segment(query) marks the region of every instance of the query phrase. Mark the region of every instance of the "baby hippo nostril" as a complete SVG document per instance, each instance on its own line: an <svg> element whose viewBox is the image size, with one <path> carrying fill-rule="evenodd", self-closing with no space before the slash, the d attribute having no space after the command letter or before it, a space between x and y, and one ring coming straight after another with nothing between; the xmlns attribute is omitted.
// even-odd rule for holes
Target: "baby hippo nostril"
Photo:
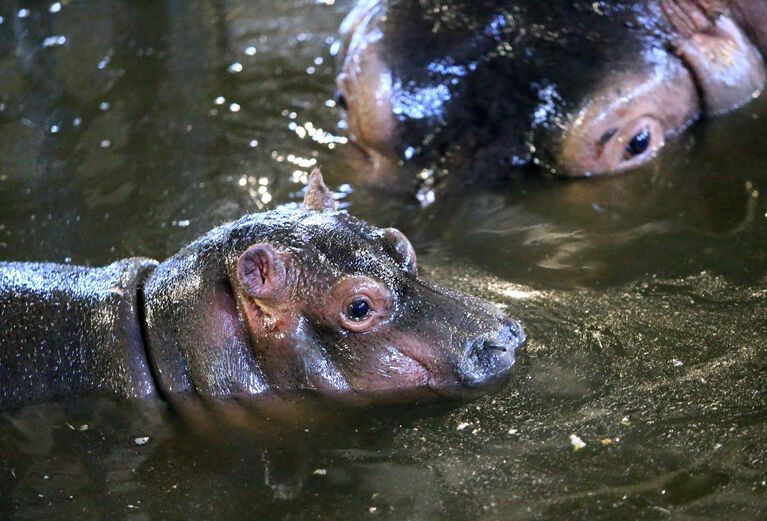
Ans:
<svg viewBox="0 0 767 521"><path fill-rule="evenodd" d="M476 337L469 342L463 358L459 366L462 384L465 389L476 389L501 384L509 374L515 364L517 352L523 345L525 341L525 334L520 324L511 320L504 320L494 332Z"/></svg>
<svg viewBox="0 0 767 521"><path fill-rule="evenodd" d="M475 354L477 360L488 368L494 367L500 369L507 365L513 364L515 357L515 351L518 344L509 338L499 337L487 339L479 343L479 352Z"/></svg>
<svg viewBox="0 0 767 521"><path fill-rule="evenodd" d="M493 365L506 361L513 363L516 350L524 345L525 339L525 334L520 324L514 321L507 321L499 331L492 336L481 338L474 342L469 350L469 356L473 356L479 361L486 364Z"/></svg>
<svg viewBox="0 0 767 521"><path fill-rule="evenodd" d="M493 341L487 341L483 344L485 349L494 350L502 352L506 352L507 348L501 345L497 344Z"/></svg>
<svg viewBox="0 0 767 521"><path fill-rule="evenodd" d="M487 341L488 347L495 346L501 346L512 352L523 345L526 339L525 333L521 325L517 321L508 320L501 331L493 338Z"/></svg>

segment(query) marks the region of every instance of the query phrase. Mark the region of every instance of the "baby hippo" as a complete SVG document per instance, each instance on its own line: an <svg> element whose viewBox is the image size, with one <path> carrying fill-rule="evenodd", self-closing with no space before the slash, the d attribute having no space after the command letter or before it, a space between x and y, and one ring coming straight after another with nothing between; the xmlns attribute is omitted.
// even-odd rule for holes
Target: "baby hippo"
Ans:
<svg viewBox="0 0 767 521"><path fill-rule="evenodd" d="M98 268L29 263L0 263L0 407L7 408L34 401L57 400L79 395L108 395L124 398L162 398L174 403L197 401L209 403L251 403L309 395L350 405L414 401L439 396L459 398L471 396L505 380L525 339L522 329L487 302L435 286L418 277L416 255L407 239L396 229L378 229L337 210L332 196L318 171L313 172L302 209L281 209L246 217L214 229L163 263L136 257Z"/></svg>
<svg viewBox="0 0 767 521"><path fill-rule="evenodd" d="M767 79L764 56L767 51L767 0L461 0L359 0L342 25L342 69L338 77L339 103L345 109L350 136L380 164L403 159L434 164L453 156L472 159L475 172L502 172L530 165L539 170L573 176L618 173L650 162L669 139L682 132L699 117L724 113L742 106L760 95Z"/></svg>

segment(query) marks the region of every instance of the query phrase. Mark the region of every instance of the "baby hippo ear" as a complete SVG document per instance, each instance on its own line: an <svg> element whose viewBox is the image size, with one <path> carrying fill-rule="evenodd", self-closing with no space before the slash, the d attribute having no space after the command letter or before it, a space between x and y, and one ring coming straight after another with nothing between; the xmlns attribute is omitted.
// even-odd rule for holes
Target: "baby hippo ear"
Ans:
<svg viewBox="0 0 767 521"><path fill-rule="evenodd" d="M309 179L303 205L307 210L324 211L333 211L337 209L337 204L332 193L325 184L321 173L319 169L314 169L311 173Z"/></svg>
<svg viewBox="0 0 767 521"><path fill-rule="evenodd" d="M273 246L265 243L251 245L240 257L237 262L237 275L239 282L247 295L260 300L269 300L278 297L284 290L287 284L286 266L283 260Z"/></svg>
<svg viewBox="0 0 767 521"><path fill-rule="evenodd" d="M395 228L382 229L382 237L386 248L389 252L400 264L402 268L413 276L417 276L417 260L415 251L411 243L402 232Z"/></svg>

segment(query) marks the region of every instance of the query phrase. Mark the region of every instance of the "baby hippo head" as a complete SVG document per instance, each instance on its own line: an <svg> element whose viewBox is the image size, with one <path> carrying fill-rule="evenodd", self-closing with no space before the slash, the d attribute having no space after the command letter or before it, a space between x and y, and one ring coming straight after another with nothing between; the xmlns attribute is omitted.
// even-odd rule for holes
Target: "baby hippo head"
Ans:
<svg viewBox="0 0 767 521"><path fill-rule="evenodd" d="M463 397L503 381L514 364L516 351L525 342L522 328L487 302L428 283L419 277L416 255L408 239L398 229L378 229L337 210L331 195L318 172L312 175L303 211L290 213L291 219L274 219L269 239L242 246L244 250L233 255L229 275L252 352L270 388L279 394L305 390L328 398L359 404L414 400L436 396Z"/></svg>

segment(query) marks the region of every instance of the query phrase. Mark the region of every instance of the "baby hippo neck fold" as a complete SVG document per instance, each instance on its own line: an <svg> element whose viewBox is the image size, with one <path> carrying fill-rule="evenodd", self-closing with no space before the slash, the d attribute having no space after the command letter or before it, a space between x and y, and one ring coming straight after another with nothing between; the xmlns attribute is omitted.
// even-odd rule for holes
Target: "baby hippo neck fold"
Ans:
<svg viewBox="0 0 767 521"><path fill-rule="evenodd" d="M156 396L156 391L142 335L140 287L156 265L155 261L133 257L100 268L38 263L0 263L0 407L11 407L32 401L57 400L79 395L99 394L128 398L144 398Z"/></svg>

